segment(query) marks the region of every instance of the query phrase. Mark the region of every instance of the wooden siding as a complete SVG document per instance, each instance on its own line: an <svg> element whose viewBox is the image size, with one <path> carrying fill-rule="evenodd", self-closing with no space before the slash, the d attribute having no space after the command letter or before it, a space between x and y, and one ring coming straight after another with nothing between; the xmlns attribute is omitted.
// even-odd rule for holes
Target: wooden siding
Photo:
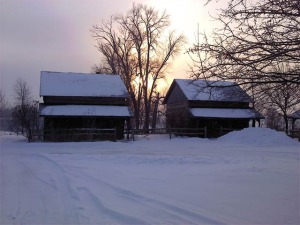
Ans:
<svg viewBox="0 0 300 225"><path fill-rule="evenodd" d="M188 101L180 103L167 104L166 119L166 127L169 128L184 128L188 127L188 121L190 116L189 108L187 102Z"/></svg>
<svg viewBox="0 0 300 225"><path fill-rule="evenodd" d="M197 101L193 100L195 101L189 101L189 107L192 108L238 108L245 109L249 108L249 103L247 102L234 102L216 101Z"/></svg>
<svg viewBox="0 0 300 225"><path fill-rule="evenodd" d="M189 123L189 127L192 128L206 128L207 130L207 137L214 138L221 136L223 127L224 128L234 130L240 130L244 128L249 127L249 123L250 119L231 119L215 118L211 119L205 118L190 118Z"/></svg>
<svg viewBox="0 0 300 225"><path fill-rule="evenodd" d="M176 82L173 82L170 88L171 90L168 91L168 92L166 97L167 101L163 103L165 104L169 104L178 103L182 102L183 103L187 101L187 99L183 92L177 84Z"/></svg>
<svg viewBox="0 0 300 225"><path fill-rule="evenodd" d="M129 100L128 98L116 97L83 97L77 96L79 97L53 96L43 96L44 104L47 105L109 105L128 106L129 104Z"/></svg>

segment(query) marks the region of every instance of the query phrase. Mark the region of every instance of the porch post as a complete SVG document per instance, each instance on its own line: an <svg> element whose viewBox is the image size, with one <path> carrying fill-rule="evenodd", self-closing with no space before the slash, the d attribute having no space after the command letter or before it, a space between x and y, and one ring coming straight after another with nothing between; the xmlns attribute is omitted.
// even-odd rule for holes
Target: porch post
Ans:
<svg viewBox="0 0 300 225"><path fill-rule="evenodd" d="M294 130L295 124L296 119L292 118L292 130Z"/></svg>
<svg viewBox="0 0 300 225"><path fill-rule="evenodd" d="M253 119L252 120L252 127L255 127L255 121L257 120Z"/></svg>
<svg viewBox="0 0 300 225"><path fill-rule="evenodd" d="M126 132L127 136L127 140L129 140L129 133L131 132L129 132L131 128L130 118L127 118L126 120L126 124L127 126L126 127L127 131Z"/></svg>

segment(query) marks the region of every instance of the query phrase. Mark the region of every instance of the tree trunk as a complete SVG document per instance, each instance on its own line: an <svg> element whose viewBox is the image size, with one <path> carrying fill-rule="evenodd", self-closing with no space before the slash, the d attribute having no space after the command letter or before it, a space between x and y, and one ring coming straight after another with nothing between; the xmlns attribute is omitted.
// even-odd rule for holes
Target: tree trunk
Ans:
<svg viewBox="0 0 300 225"><path fill-rule="evenodd" d="M285 131L287 135L288 133L288 117L286 113L284 115L285 127Z"/></svg>
<svg viewBox="0 0 300 225"><path fill-rule="evenodd" d="M156 99L154 105L153 113L152 118L152 129L155 129L156 128L157 118L158 109L159 99L159 92L156 97Z"/></svg>

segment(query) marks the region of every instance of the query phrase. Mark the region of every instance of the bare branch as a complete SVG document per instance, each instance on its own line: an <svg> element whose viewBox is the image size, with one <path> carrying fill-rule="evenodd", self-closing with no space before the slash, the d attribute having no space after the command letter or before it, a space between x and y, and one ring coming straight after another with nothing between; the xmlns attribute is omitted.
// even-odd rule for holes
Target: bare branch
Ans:
<svg viewBox="0 0 300 225"><path fill-rule="evenodd" d="M21 78L18 78L15 83L14 89L15 93L15 99L17 102L17 104L24 105L28 103L32 100L31 94L31 90L29 86L26 81Z"/></svg>
<svg viewBox="0 0 300 225"><path fill-rule="evenodd" d="M112 16L109 21L103 22L101 26L93 26L91 32L97 43L97 47L103 57L103 61L101 68L105 68L114 73L120 74L128 90L131 94L135 118L136 127L139 128L141 120L144 123L143 128L149 129L151 109L153 102L151 100L156 90L158 80L166 75L166 70L172 57L179 53L180 47L184 42L184 37L181 35L177 37L173 31L164 38L170 24L170 18L166 11L161 13L153 8L142 4L133 4L132 9L123 15Z"/></svg>
<svg viewBox="0 0 300 225"><path fill-rule="evenodd" d="M192 71L192 76L196 79L200 78L228 80L233 80L241 84L247 84L251 83L255 84L274 83L293 83L299 85L300 81L300 5L298 0L267 0L257 1L255 4L250 1L244 0L230 0L227 8L222 11L216 19L221 25L220 28L215 30L210 38L205 33L199 34L199 42L192 47L189 52L193 60L195 68ZM283 65L287 63L290 65L289 69L283 72L274 70L274 65L279 63Z"/></svg>

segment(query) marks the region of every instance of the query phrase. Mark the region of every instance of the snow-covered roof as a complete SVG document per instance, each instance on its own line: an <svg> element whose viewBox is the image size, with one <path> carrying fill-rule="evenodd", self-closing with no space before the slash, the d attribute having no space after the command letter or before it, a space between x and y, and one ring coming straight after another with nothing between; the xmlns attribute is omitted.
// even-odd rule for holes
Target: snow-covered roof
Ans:
<svg viewBox="0 0 300 225"><path fill-rule="evenodd" d="M95 97L125 97L129 95L124 84L119 75L94 74L72 73L55 72L51 72L41 71L40 88L40 96L72 96Z"/></svg>
<svg viewBox="0 0 300 225"><path fill-rule="evenodd" d="M298 119L300 119L300 110L296 111L290 115L289 114L289 118Z"/></svg>
<svg viewBox="0 0 300 225"><path fill-rule="evenodd" d="M111 117L109 116L116 117L131 117L130 109L126 106L114 106L104 105L106 106L100 105L52 105L50 106L45 106L45 107L41 109L40 116L96 116Z"/></svg>
<svg viewBox="0 0 300 225"><path fill-rule="evenodd" d="M179 86L189 101L190 100L200 100L205 101L209 100L218 101L228 101L232 102L236 101L241 102L252 102L252 100L248 94L241 88L236 83L227 81L210 81L202 80L180 79L175 79L175 81Z"/></svg>
<svg viewBox="0 0 300 225"><path fill-rule="evenodd" d="M191 108L190 111L194 117L216 118L232 118L239 119L250 118L248 119L255 118L263 118L262 115L255 110L253 109L240 109L222 108Z"/></svg>

